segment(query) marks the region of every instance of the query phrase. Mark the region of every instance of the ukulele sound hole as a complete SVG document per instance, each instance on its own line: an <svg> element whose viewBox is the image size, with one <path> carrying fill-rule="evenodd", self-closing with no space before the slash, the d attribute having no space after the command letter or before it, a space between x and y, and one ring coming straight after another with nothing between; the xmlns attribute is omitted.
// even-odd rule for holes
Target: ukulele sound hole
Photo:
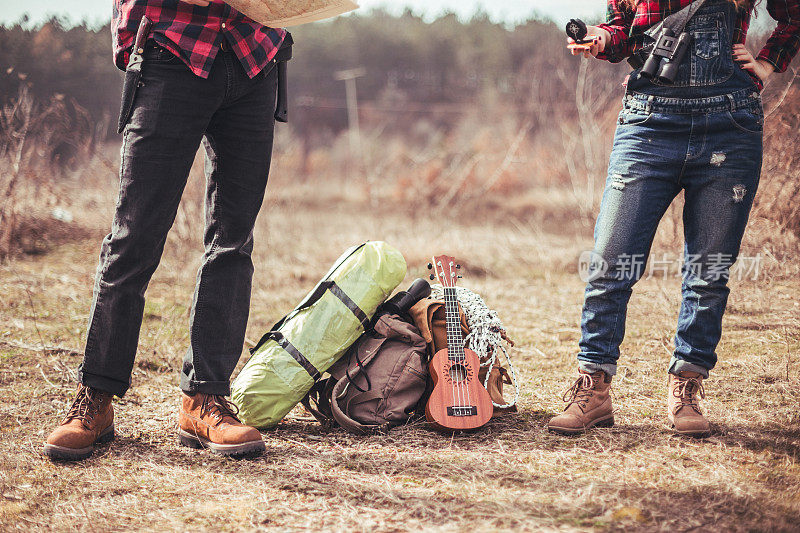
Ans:
<svg viewBox="0 0 800 533"><path fill-rule="evenodd" d="M466 381L467 377L467 369L464 365L460 364L454 364L450 366L448 370L450 379L454 383Z"/></svg>

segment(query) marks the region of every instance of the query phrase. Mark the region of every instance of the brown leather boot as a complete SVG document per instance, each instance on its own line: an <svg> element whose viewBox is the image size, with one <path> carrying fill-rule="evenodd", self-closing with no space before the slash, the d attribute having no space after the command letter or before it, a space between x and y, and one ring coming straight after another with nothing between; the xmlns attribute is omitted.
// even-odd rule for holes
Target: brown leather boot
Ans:
<svg viewBox="0 0 800 533"><path fill-rule="evenodd" d="M699 398L706 398L702 383L703 377L698 373L686 371L682 371L679 376L670 373L668 380L668 417L676 433L696 437L706 437L712 432L709 422L702 414L699 407Z"/></svg>
<svg viewBox="0 0 800 533"><path fill-rule="evenodd" d="M44 447L44 454L52 459L59 460L80 460L90 457L96 443L108 442L114 438L113 412L112 401L113 395L93 388L80 385L75 398L66 416L59 426L48 437Z"/></svg>
<svg viewBox="0 0 800 533"><path fill-rule="evenodd" d="M243 424L237 419L238 409L222 396L202 394L189 395L183 392L179 418L179 439L182 444L194 448L207 448L216 453L229 456L259 453L266 449L259 430Z"/></svg>
<svg viewBox="0 0 800 533"><path fill-rule="evenodd" d="M610 427L614 425L613 409L610 394L611 377L601 370L591 374L581 371L578 379L564 395L564 401L569 403L564 412L550 420L548 424L548 431L568 435L583 433L591 427Z"/></svg>

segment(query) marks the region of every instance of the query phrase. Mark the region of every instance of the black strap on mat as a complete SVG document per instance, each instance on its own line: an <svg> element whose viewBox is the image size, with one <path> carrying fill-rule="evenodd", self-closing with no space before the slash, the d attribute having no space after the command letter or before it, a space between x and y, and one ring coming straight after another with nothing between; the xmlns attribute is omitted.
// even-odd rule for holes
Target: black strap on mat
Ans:
<svg viewBox="0 0 800 533"><path fill-rule="evenodd" d="M343 303L355 316L359 321L362 327L366 329L369 324L370 320L364 311L358 307L358 306L334 281L330 280L322 283L321 285L327 285L327 289Z"/></svg>
<svg viewBox="0 0 800 533"><path fill-rule="evenodd" d="M315 290L297 310L308 308L321 299L325 292L329 291L341 301L354 315L365 330L368 328L370 320L365 312L332 280L325 280L319 284ZM283 336L278 330L286 321L290 315L287 315L273 327L271 331L265 334L250 351L253 355L268 339L273 339L297 361L309 374L315 381L321 377L320 373L306 357Z"/></svg>
<svg viewBox="0 0 800 533"><path fill-rule="evenodd" d="M321 377L320 373L306 357L284 337L282 333L278 331L274 331L267 334L268 337L274 339L278 345L293 357L309 374L315 381Z"/></svg>

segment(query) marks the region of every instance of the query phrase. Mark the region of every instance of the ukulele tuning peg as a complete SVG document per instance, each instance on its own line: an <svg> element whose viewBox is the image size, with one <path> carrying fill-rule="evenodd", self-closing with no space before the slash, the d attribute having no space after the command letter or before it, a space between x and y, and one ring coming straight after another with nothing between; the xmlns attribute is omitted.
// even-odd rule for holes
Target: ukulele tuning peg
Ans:
<svg viewBox="0 0 800 533"><path fill-rule="evenodd" d="M431 280L435 280L435 276L434 274L430 274L430 278Z"/></svg>
<svg viewBox="0 0 800 533"><path fill-rule="evenodd" d="M461 279L464 277L460 275L459 276L458 274L457 279Z"/></svg>
<svg viewBox="0 0 800 533"><path fill-rule="evenodd" d="M460 263L459 265L458 263L456 266L456 269L460 269L461 267Z"/></svg>
<svg viewBox="0 0 800 533"><path fill-rule="evenodd" d="M433 269L433 265L432 263L428 263L427 266L428 269L431 270Z"/></svg>

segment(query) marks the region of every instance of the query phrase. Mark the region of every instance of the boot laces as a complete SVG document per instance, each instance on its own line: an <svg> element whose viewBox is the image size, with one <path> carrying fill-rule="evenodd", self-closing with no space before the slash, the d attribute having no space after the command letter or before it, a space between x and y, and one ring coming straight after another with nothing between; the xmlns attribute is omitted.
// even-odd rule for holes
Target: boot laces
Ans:
<svg viewBox="0 0 800 533"><path fill-rule="evenodd" d="M80 420L85 425L93 420L100 406L101 392L86 386L82 385L79 389L77 394L65 418L65 422L74 419Z"/></svg>
<svg viewBox="0 0 800 533"><path fill-rule="evenodd" d="M698 397L705 400L705 394L703 385L700 379L693 377L690 378L675 376L675 384L672 393L674 397L680 400L674 411L675 415L685 406L691 407L696 413L701 414Z"/></svg>
<svg viewBox="0 0 800 533"><path fill-rule="evenodd" d="M581 411L584 411L589 401L592 397L594 393L594 387L595 383L594 378L591 374L581 374L574 384L563 394L562 400L568 403L568 407L573 404L577 404Z"/></svg>
<svg viewBox="0 0 800 533"><path fill-rule="evenodd" d="M238 415L239 411L237 406L228 400L224 396L216 395L206 395L201 406L201 414L206 413L217 419L217 425L224 421L224 419L228 417L233 418L236 422L240 422Z"/></svg>

